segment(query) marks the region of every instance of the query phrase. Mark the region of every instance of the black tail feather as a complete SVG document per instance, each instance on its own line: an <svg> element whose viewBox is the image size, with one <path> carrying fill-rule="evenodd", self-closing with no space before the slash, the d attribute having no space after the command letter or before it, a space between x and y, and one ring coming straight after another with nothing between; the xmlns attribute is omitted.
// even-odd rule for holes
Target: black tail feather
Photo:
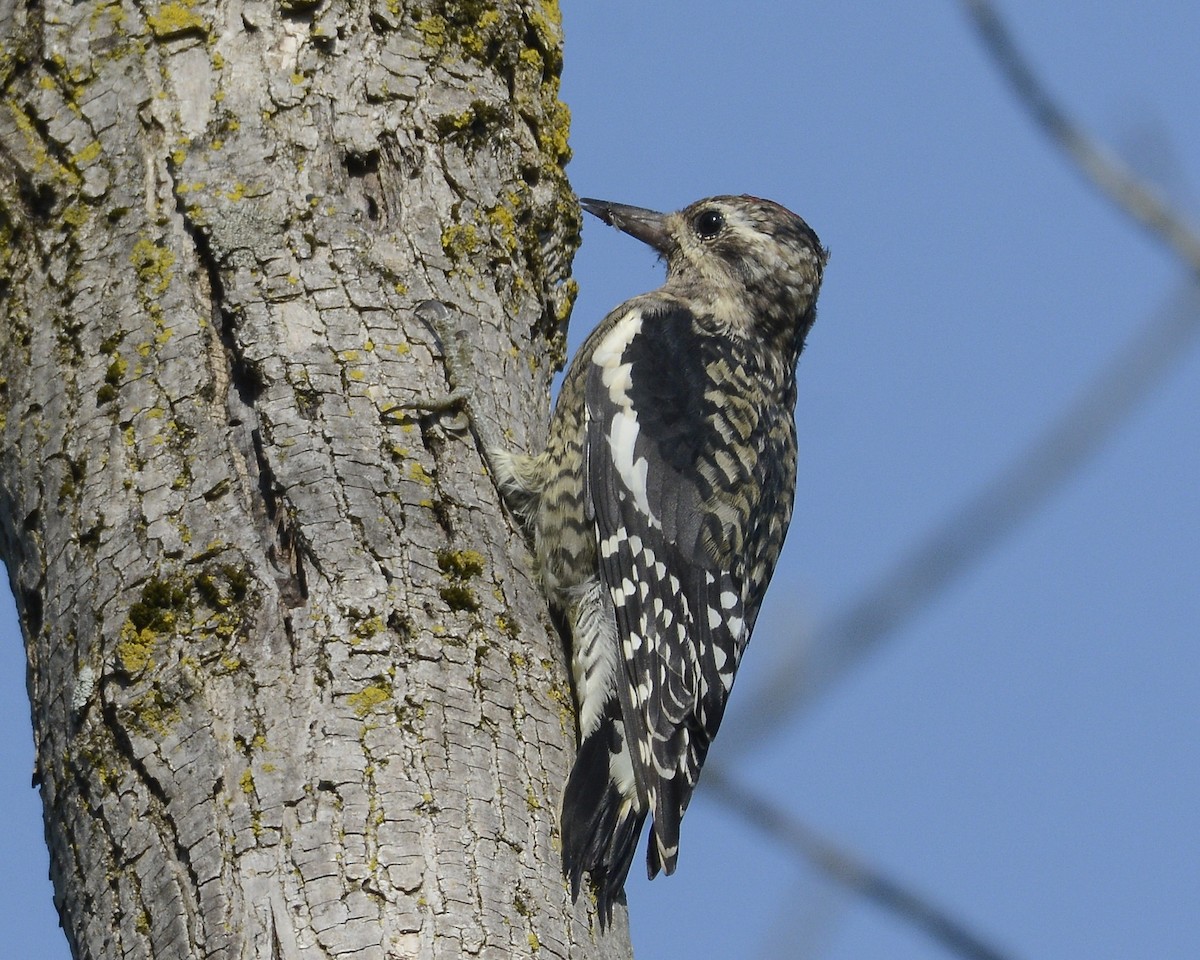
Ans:
<svg viewBox="0 0 1200 960"><path fill-rule="evenodd" d="M662 871L668 876L674 873L677 864L680 824L682 812L690 798L690 789L681 785L682 777L659 779L656 811L647 845L647 877L652 880Z"/></svg>
<svg viewBox="0 0 1200 960"><path fill-rule="evenodd" d="M577 900L584 872L590 874L596 891L599 921L602 928L611 922L613 904L623 898L623 889L646 815L631 806L622 813L622 807L628 804L611 780L609 760L614 747L621 748L613 719L604 717L595 731L582 742L564 792L561 820L563 871L570 884L572 899Z"/></svg>

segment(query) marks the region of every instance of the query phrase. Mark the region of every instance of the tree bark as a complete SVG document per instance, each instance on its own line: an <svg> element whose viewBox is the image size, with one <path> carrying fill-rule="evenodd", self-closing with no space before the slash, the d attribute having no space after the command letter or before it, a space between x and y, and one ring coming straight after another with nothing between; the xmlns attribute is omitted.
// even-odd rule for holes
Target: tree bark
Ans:
<svg viewBox="0 0 1200 960"><path fill-rule="evenodd" d="M557 97L562 35L555 5L541 1L186 0L91 2L0 0L0 430L0 535L26 638L37 755L57 904L75 958L629 957L627 928L600 935L586 897L573 909L560 874L555 810L573 749L574 715L560 648L513 526L506 520L474 439L484 426L522 448L542 441L550 375L562 358L579 213L566 179L568 113ZM449 333L416 309L427 298L448 304Z"/></svg>

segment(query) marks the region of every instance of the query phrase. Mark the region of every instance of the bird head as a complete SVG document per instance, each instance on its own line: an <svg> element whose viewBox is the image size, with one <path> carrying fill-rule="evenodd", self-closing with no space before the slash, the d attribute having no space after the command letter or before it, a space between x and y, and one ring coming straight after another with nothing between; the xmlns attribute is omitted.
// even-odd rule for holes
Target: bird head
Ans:
<svg viewBox="0 0 1200 960"><path fill-rule="evenodd" d="M769 342L798 353L815 318L816 300L828 255L815 233L803 219L773 201L745 195L712 197L694 202L678 212L666 213L600 200L580 199L583 208L607 223L650 245L667 263L667 281L662 291L698 305L702 313L730 334Z"/></svg>

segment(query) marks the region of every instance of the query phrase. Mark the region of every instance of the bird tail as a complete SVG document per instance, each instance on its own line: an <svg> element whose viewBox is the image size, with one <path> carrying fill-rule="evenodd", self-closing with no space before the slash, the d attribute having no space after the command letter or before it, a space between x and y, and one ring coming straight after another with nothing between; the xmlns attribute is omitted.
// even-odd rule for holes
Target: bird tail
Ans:
<svg viewBox="0 0 1200 960"><path fill-rule="evenodd" d="M570 884L572 901L577 900L584 872L590 874L596 892L599 921L602 928L611 922L613 904L623 897L623 889L647 812L639 807L631 776L620 776L630 760L624 755L625 741L616 719L606 715L591 733L583 740L564 792L561 815L563 871Z"/></svg>
<svg viewBox="0 0 1200 960"><path fill-rule="evenodd" d="M680 777L660 781L658 785L656 810L647 847L647 877L652 880L661 872L669 876L675 872L678 857L680 820L690 797L690 790L685 793L679 789Z"/></svg>

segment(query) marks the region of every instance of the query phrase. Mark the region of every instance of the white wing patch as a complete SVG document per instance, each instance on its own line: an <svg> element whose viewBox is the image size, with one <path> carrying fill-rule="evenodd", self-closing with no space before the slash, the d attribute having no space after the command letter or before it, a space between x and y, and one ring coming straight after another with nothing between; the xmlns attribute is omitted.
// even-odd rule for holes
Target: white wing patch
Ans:
<svg viewBox="0 0 1200 960"><path fill-rule="evenodd" d="M640 311L632 310L616 323L593 352L592 361L606 372L602 374L604 384L610 388L610 395L615 403L622 405L628 403L629 364L622 364L624 351L641 330L643 321ZM617 371L623 366L624 385L613 386L618 378Z"/></svg>
<svg viewBox="0 0 1200 960"><path fill-rule="evenodd" d="M649 465L646 457L634 457L640 428L629 393L631 386L631 363L624 362L624 354L629 345L642 329L643 319L639 311L633 310L617 322L593 353L591 361L601 369L601 379L616 410L610 422L607 439L614 466L624 485L632 496L635 506L654 526L660 527L661 523L654 515L648 502L647 479Z"/></svg>
<svg viewBox="0 0 1200 960"><path fill-rule="evenodd" d="M628 407L614 414L611 422L608 440L615 467L623 483L632 495L637 509L656 526L660 525L649 506L647 488L648 460L644 457L634 457L635 446L639 430L636 414Z"/></svg>

